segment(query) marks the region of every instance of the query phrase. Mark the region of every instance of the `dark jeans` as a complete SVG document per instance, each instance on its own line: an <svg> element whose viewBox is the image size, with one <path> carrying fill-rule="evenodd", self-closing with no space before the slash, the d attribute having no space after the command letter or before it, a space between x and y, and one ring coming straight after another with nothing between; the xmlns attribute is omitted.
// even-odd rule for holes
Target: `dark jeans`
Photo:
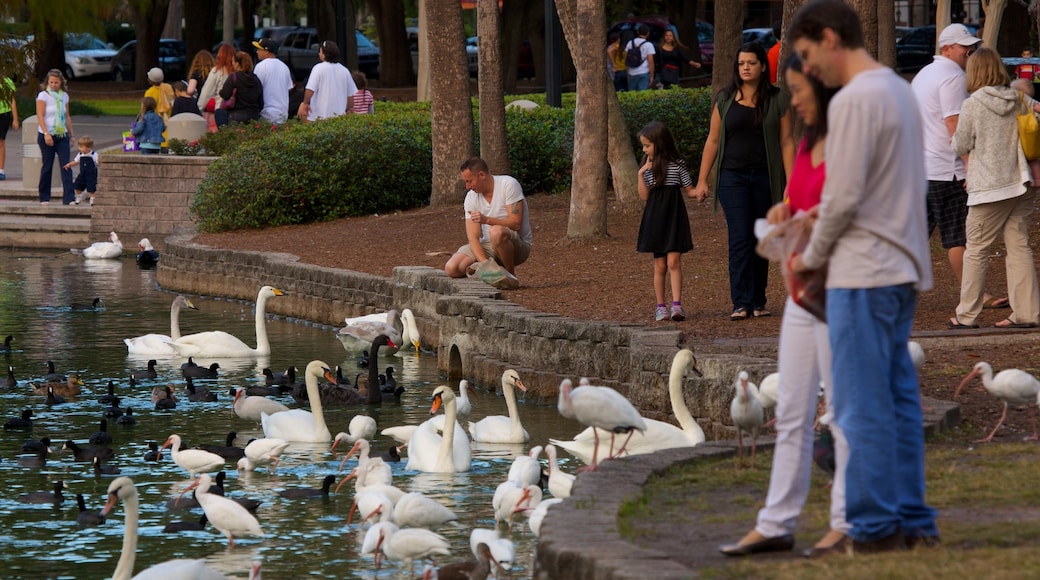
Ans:
<svg viewBox="0 0 1040 580"><path fill-rule="evenodd" d="M628 78L627 71L619 71L614 73L613 77L613 81L614 87L616 92L626 91L628 88Z"/></svg>
<svg viewBox="0 0 1040 580"><path fill-rule="evenodd" d="M763 309L766 304L766 289L768 278L768 261L758 255L755 250L757 243L754 233L754 221L765 216L772 203L768 168L738 171L722 169L720 173L717 195L727 222L728 236L730 291L734 310L742 307L747 309L749 314L755 309Z"/></svg>
<svg viewBox="0 0 1040 580"><path fill-rule="evenodd" d="M227 109L217 109L214 113L215 122L218 128L220 127L228 125L230 121L229 118L229 114Z"/></svg>
<svg viewBox="0 0 1040 580"><path fill-rule="evenodd" d="M67 134L62 137L53 137L51 147L46 144L44 134L38 132L38 145L41 151L42 163L39 179L38 189L40 202L49 202L51 197L51 184L55 154L59 161L63 191L63 204L67 205L76 200L73 185L73 174L71 169L63 169L70 160L70 140Z"/></svg>

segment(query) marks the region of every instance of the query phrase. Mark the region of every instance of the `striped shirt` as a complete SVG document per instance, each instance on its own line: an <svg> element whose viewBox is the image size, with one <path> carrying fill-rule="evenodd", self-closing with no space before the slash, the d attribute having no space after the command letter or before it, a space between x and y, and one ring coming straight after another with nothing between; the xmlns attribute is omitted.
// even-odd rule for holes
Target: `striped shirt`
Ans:
<svg viewBox="0 0 1040 580"><path fill-rule="evenodd" d="M693 182L684 159L679 159L668 164L665 177L663 184L666 187L673 187L688 188L693 186ZM653 189L659 184L651 169L644 173L644 182L649 189Z"/></svg>
<svg viewBox="0 0 1040 580"><path fill-rule="evenodd" d="M371 107L374 103L374 98L371 92L366 89L364 90L360 90L353 95L353 108L348 112L358 114L365 114L369 113Z"/></svg>

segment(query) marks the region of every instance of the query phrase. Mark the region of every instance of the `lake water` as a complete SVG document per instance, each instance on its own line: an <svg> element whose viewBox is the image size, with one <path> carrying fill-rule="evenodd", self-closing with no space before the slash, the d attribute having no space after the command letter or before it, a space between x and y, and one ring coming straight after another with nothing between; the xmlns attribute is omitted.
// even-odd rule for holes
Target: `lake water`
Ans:
<svg viewBox="0 0 1040 580"><path fill-rule="evenodd" d="M240 473L227 464L227 495L261 500L257 515L266 537L237 539L233 550L212 526L201 532L163 533L163 526L170 521L198 520L202 510L169 512L165 503L188 485L188 474L170 461L168 449L160 464L144 462L148 441L163 443L171 433L180 434L188 444L222 444L229 431L238 432L238 446L264 434L256 424L231 414L230 386L264 385L262 369L304 368L312 359L343 367L347 377L357 374L357 354L345 351L331 327L273 316L266 319L273 355L264 361L220 360L219 379L196 381L219 395L217 403L191 403L183 396L175 411L156 412L151 401L151 388L172 383L182 395L181 359L159 359L159 378L130 387L129 374L146 366L146 359L129 357L122 339L149 333L169 333L169 307L175 295L157 288L154 272L138 270L131 256L121 260L87 261L65 252L0 251L0 336L14 335L13 352L0 356L0 364L13 367L19 385L0 391L0 419L15 417L27 407L36 413L32 433L0 432L0 477L5 483L0 500L0 568L7 577L104 578L113 573L121 551L125 505L118 504L100 528L79 528L75 495L82 492L90 510L100 510L113 476L95 477L91 465L62 452L50 456L44 468L21 467L15 460L25 439L49 436L57 450L67 438L84 445L98 427L104 406L98 400L113 380L124 407L132 407L138 424L131 428L110 424L116 465L135 482L142 502L136 570L173 558L205 558L209 565L230 576L247 578L251 562L260 561L267 578L334 577L405 577L408 569L391 562L375 573L372 559L359 557L363 526L345 523L352 499L352 481L329 500L283 500L277 492L294 487L320 487L324 475L336 473L342 453L322 444L294 444L283 456L276 476L261 472ZM528 446L474 446L472 472L454 475L436 475L405 471L405 461L393 465L395 485L407 491L423 491L456 512L460 523L435 530L450 539L453 555L444 562L471 559L468 538L472 527L495 527L491 498L497 485L504 481L513 457L528 452ZM419 423L429 417L431 390L444 382L437 369L434 353L380 356L379 367L394 366L399 384L407 388L400 404L325 410L331 433L344 431L356 412L373 415L379 427ZM199 311L183 310L180 319L182 333L222 329L255 346L253 303L191 296ZM534 444L544 445L549 437L571 437L580 426L559 416L554 406L520 403L520 414ZM26 383L40 379L52 359L60 373L77 373L85 384L81 397L48 409L44 397L34 395ZM517 550L512 578L529 578L535 539L524 522L512 534ZM482 385L470 419L506 414L504 398L493 393L494 385ZM51 490L58 479L66 482L65 501L57 506L21 504L19 494ZM390 440L377 435L372 449L387 449ZM563 456L564 470L572 472L580 464ZM104 301L103 311L88 307L96 296ZM351 459L341 477L357 463ZM281 402L296 408L287 395ZM207 367L213 360L196 360Z"/></svg>

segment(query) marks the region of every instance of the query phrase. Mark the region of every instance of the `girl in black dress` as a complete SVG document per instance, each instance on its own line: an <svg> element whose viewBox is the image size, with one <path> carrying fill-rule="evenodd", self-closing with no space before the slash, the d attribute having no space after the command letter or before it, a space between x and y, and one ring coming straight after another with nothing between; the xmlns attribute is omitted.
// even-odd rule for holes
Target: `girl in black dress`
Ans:
<svg viewBox="0 0 1040 580"><path fill-rule="evenodd" d="M654 288L656 300L655 321L661 321L670 318L675 321L685 320L685 313L681 305L682 278L681 255L693 248L688 215L682 192L694 198L694 187L685 161L679 154L670 131L663 123L654 120L639 132L639 139L646 157L637 179L639 196L646 202L638 236L637 251L652 253L654 258ZM665 277L669 272L673 302L669 311L665 302ZM697 200L703 201L703 193Z"/></svg>

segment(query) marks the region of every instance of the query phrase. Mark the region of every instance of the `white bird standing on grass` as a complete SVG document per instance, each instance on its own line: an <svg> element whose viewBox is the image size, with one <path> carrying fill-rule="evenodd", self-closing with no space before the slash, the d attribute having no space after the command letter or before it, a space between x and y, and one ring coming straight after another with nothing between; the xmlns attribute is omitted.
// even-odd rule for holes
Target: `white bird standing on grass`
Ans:
<svg viewBox="0 0 1040 580"><path fill-rule="evenodd" d="M958 386L953 399L957 399L962 388L973 379L980 376L986 391L1003 400L1003 412L997 424L987 437L975 442L990 442L1006 418L1009 403L1030 405L1030 413L1033 430L1030 440L1037 440L1037 404L1040 404L1040 382L1033 375L1019 369L1005 369L994 376L991 365L985 362L978 362L973 369Z"/></svg>
<svg viewBox="0 0 1040 580"><path fill-rule="evenodd" d="M750 382L747 371L741 371L734 385L736 393L731 404L731 417L738 432L738 461L742 466L743 448L743 432L749 433L752 439L751 444L751 466L754 467L754 460L757 443L757 436L764 422L764 413L756 385Z"/></svg>

